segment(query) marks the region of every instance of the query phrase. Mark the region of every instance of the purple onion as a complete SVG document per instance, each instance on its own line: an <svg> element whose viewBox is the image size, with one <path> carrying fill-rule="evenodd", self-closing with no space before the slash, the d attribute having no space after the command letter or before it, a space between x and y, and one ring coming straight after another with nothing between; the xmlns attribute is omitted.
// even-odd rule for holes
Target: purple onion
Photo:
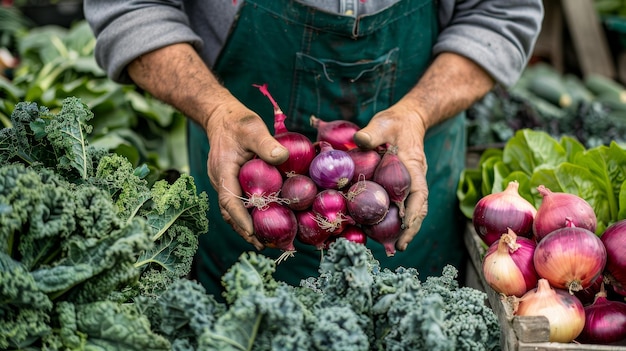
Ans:
<svg viewBox="0 0 626 351"><path fill-rule="evenodd" d="M328 142L320 141L320 152L312 161L309 168L309 175L314 182L322 189L340 189L349 184L354 174L355 166L354 162L346 151L338 150L334 149Z"/></svg>

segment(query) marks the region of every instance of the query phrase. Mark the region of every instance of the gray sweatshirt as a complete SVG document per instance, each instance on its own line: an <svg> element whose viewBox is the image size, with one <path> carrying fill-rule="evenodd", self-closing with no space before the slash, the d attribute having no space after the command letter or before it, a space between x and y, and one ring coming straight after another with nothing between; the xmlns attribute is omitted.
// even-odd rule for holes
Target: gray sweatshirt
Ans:
<svg viewBox="0 0 626 351"><path fill-rule="evenodd" d="M212 66L224 44L238 8L243 0L84 0L85 15L97 38L95 54L98 63L115 82L131 83L125 67L140 55L174 43L187 42L194 46L208 65ZM433 50L434 55L443 52L453 52L471 59L484 68L500 84L510 86L518 79L529 58L540 30L543 14L542 0L438 0L438 18L440 26L440 34ZM304 3L326 10L355 16L375 12L392 4L398 0L299 0Z"/></svg>

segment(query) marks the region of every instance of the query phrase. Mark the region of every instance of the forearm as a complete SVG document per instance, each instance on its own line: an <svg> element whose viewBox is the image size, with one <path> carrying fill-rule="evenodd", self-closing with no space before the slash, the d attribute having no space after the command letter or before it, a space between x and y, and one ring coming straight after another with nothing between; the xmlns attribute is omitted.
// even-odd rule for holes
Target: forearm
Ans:
<svg viewBox="0 0 626 351"><path fill-rule="evenodd" d="M423 121L426 129L445 119L453 116L466 109L492 89L495 83L492 77L476 63L462 56L451 53L442 53L436 57L434 61L413 89L400 100L398 104L407 106L411 111L415 111Z"/></svg>
<svg viewBox="0 0 626 351"><path fill-rule="evenodd" d="M130 63L128 67L128 72L134 83L157 98L173 106L190 118L208 130L208 117L225 102L231 102L236 99L223 87L190 45L186 44L175 44L154 51L139 57Z"/></svg>

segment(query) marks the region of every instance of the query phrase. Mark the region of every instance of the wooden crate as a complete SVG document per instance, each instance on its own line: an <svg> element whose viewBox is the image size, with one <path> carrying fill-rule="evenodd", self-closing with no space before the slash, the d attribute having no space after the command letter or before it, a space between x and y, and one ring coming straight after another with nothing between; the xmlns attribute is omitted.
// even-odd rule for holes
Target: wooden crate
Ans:
<svg viewBox="0 0 626 351"><path fill-rule="evenodd" d="M598 350L607 351L626 351L626 345L596 345L572 343L563 343L549 342L549 323L546 317L513 316L511 303L504 299L490 287L486 283L482 269L482 258L486 251L486 247L478 236L472 224L468 223L464 235L464 240L470 255L470 264L468 276L475 276L475 282L468 285L486 292L489 304L496 314L499 320L501 328L501 338L500 342L502 351L547 351L551 350L568 351Z"/></svg>

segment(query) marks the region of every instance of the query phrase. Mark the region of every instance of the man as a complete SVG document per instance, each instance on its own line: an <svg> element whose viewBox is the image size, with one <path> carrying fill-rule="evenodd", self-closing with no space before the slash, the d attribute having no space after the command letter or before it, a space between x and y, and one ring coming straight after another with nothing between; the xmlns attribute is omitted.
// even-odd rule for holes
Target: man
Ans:
<svg viewBox="0 0 626 351"><path fill-rule="evenodd" d="M368 245L383 267L415 266L423 277L439 273L446 263L462 268L464 252L456 195L457 181L464 166L466 141L463 111L497 84L510 85L517 80L532 51L541 23L543 12L541 0L492 1L418 0L259 0L165 1L85 0L85 14L97 37L96 59L114 81L133 83L180 110L190 119L188 136L191 172L200 190L210 194L210 231L201 237L196 276L212 294L221 291L219 279L243 251L255 248L270 256L279 255L255 239L251 219L238 196L242 194L236 178L241 165L255 155L275 165L287 159L288 153L271 135L272 107L252 84L266 84L287 115L287 129L315 137L315 132L307 123L312 114L326 120L347 118L363 128L354 136L358 146L368 149L387 143L398 146L399 156L411 173L411 190L406 202L405 230L396 245L399 252L388 259L381 245L370 241ZM304 245L296 245L298 252L278 267L277 277L293 284L314 273L319 264L319 253Z"/></svg>

